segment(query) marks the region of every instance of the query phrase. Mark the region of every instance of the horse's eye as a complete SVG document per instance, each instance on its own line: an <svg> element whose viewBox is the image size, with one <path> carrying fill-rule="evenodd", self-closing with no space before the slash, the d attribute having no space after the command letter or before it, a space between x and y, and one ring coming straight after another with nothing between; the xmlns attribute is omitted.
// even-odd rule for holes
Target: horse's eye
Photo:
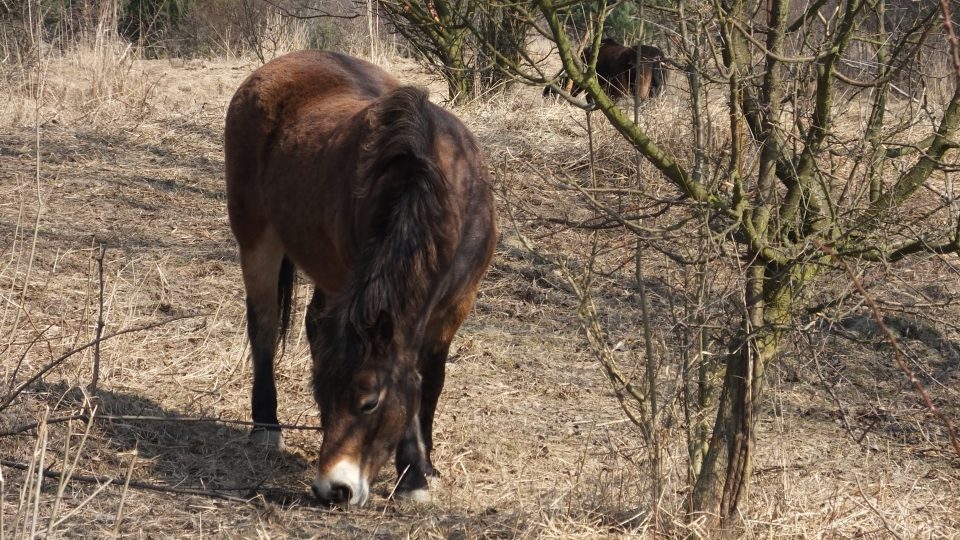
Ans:
<svg viewBox="0 0 960 540"><path fill-rule="evenodd" d="M379 406L380 402L380 394L376 394L368 398L363 401L360 406L360 412L363 414L370 414L376 411Z"/></svg>

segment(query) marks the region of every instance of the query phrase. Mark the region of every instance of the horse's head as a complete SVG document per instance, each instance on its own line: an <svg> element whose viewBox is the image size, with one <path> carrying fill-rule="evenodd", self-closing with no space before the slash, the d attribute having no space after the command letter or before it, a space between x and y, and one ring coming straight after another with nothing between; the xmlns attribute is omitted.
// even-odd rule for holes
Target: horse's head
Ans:
<svg viewBox="0 0 960 540"><path fill-rule="evenodd" d="M353 358L329 354L314 359L314 391L321 413L324 434L318 464L318 474L311 487L317 498L327 503L350 505L363 505L369 497L369 487L379 470L390 457L409 428L419 438L419 430L415 420L420 406L421 378L417 370L416 357L391 340L382 339L383 331L376 331L382 337L356 347L333 346L328 352L355 351Z"/></svg>

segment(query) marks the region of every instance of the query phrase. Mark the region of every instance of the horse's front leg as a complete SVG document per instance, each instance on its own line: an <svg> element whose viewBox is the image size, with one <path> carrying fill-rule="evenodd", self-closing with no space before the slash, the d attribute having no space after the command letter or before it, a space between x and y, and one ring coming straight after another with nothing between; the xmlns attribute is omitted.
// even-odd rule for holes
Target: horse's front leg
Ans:
<svg viewBox="0 0 960 540"><path fill-rule="evenodd" d="M420 421L420 415L414 413L396 452L396 466L399 479L395 493L396 497L421 502L425 502L430 500L428 488L427 475L432 473L425 447Z"/></svg>
<svg viewBox="0 0 960 540"><path fill-rule="evenodd" d="M450 343L442 343L428 349L421 359L421 389L420 410L412 418L405 435L397 449L396 462L398 474L400 478L397 490L398 496L420 501L429 500L427 477L436 476L436 472L432 464L431 455L433 447L433 424L436 408L445 378L445 365Z"/></svg>

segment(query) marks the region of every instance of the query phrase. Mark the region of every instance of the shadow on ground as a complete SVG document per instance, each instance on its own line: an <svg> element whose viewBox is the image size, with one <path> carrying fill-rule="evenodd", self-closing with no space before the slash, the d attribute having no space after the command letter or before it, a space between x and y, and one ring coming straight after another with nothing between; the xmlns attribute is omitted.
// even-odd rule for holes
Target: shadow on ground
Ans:
<svg viewBox="0 0 960 540"><path fill-rule="evenodd" d="M120 456L136 450L138 466L134 474L139 480L178 488L215 492L246 499L260 498L283 507L294 506L320 506L309 494L307 480L312 472L309 461L295 451L268 449L250 444L246 426L232 426L210 419L185 418L178 411L167 409L152 400L134 394L101 390L98 394L95 426L90 435L102 444L97 456L109 466L113 460L116 466L108 469L126 468ZM81 390L59 383L38 385L37 393L62 410L80 410L84 404Z"/></svg>

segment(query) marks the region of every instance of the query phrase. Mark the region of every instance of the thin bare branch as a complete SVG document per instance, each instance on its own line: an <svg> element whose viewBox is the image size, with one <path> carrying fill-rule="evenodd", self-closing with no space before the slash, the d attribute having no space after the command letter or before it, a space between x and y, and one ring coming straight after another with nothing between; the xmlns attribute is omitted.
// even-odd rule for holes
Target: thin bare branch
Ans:
<svg viewBox="0 0 960 540"><path fill-rule="evenodd" d="M73 349L48 362L45 366L8 394L0 404L0 410L4 409L10 405L16 397L32 384L48 372L59 365L72 356L109 339L131 333L135 333L160 327L170 323L182 320L199 317L206 316L206 314L190 314L174 317L156 322L125 329L115 332L89 342Z"/></svg>

